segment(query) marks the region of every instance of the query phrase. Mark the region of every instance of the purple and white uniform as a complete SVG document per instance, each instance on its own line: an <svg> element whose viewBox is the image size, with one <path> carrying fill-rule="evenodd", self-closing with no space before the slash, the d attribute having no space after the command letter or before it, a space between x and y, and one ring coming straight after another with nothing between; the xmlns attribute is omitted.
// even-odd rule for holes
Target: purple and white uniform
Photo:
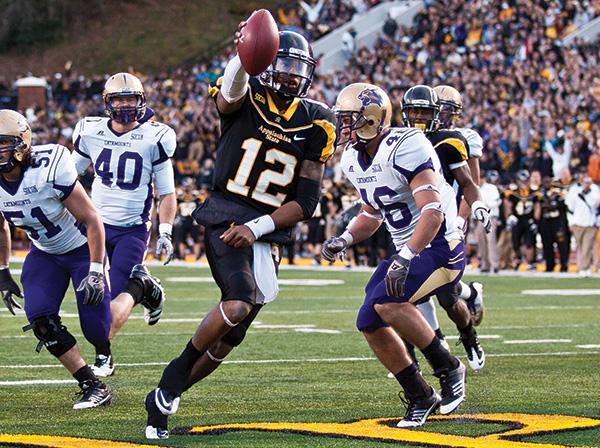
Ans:
<svg viewBox="0 0 600 448"><path fill-rule="evenodd" d="M479 158L482 156L483 146L483 140L479 133L473 129L469 128L456 128L453 130L459 131L467 141L469 148L469 153L468 158Z"/></svg>
<svg viewBox="0 0 600 448"><path fill-rule="evenodd" d="M0 176L0 194L1 212L7 221L26 232L33 245L24 262L21 276L24 292L25 313L30 322L39 317L59 314L60 306L71 280L75 289L89 272L90 260L85 229L64 206L63 201L70 195L77 181L77 173L68 149L59 144L32 146L30 166L22 171L20 179L13 183L7 182ZM83 305L83 294L76 292L81 328L86 338L93 344L101 344L107 340L111 322L110 305L110 293L106 289L104 302L96 307Z"/></svg>
<svg viewBox="0 0 600 448"><path fill-rule="evenodd" d="M381 262L366 287L365 301L358 314L357 323L359 331L372 330L386 325L372 307L377 303L416 301L432 294L445 285L456 283L461 277L465 266L463 245L460 239L461 235L455 224L457 210L453 189L445 182L437 154L423 132L413 128L392 128L382 141L373 159L369 162L365 161L363 153L348 145L342 154L341 165L345 175L360 193L363 202L380 211L397 251L406 244L413 234L421 215L409 184L417 174L425 170L432 170L436 176L436 187L440 193L445 219L438 233L428 247L412 260L403 297L389 297L386 292L384 281L391 259Z"/></svg>
<svg viewBox="0 0 600 448"><path fill-rule="evenodd" d="M75 149L73 156L78 173L82 174L92 164L95 174L92 189L92 200L105 224L107 253L110 261L110 275L112 295L114 299L125 287L132 267L144 260L150 233L150 215L153 202L153 183L156 183L159 196L175 192L173 168L170 159L173 155L176 147L176 138L174 130L167 125L153 121L145 121L135 128L125 133L119 133L110 128L111 119L100 117L86 117L78 122L74 130L73 139Z"/></svg>

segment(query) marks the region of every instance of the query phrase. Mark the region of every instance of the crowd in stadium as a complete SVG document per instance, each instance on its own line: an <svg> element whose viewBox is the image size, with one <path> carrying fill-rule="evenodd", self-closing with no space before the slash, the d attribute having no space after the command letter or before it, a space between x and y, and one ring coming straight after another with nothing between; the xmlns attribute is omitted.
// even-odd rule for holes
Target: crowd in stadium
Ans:
<svg viewBox="0 0 600 448"><path fill-rule="evenodd" d="M571 234L577 242L578 270L588 272L597 261L595 245L586 233L585 241L573 227L591 227L596 238L596 202L590 201L594 222L573 222L577 213L569 205L569 188L580 188L585 196L591 190L595 198L600 180L600 67L598 43L578 41L564 46L561 38L600 13L598 2L583 0L429 1L408 29L388 19L373 49L357 48L344 70L317 77L308 96L332 105L342 87L354 81L370 81L387 90L394 106L393 126L402 124L400 105L404 91L415 84L452 85L462 93L464 109L461 125L476 129L484 139L484 150L480 162L484 180L504 197L497 205L497 239L479 260L482 268L489 271L517 267L522 261L531 269L545 256L547 268L566 269ZM189 213L207 195L212 178L219 123L217 112L207 92L208 83L218 78L232 54L233 47L211 60L157 74L141 73L149 105L158 119L176 129L177 147L174 160L180 212L173 232L178 258L203 256L202 230L193 221ZM74 67L66 66L64 71L48 78L50 99L46 108L33 108L23 111L32 125L36 144L52 141L71 147L72 128L82 116L103 115L102 90L106 75L81 76ZM347 215L341 213L358 199L341 177L336 157L329 162L323 187L323 198L314 218L296 230L296 246L289 248L288 257L309 256L318 261L321 242L342 226ZM379 2L354 0L324 2L306 0L293 7L281 7L276 16L281 25L304 30L314 40ZM355 249L352 263L373 265L385 254L390 241L383 229L369 242ZM541 231L547 219L561 219L560 231L555 239ZM467 241L487 248L473 225ZM510 215L505 209L514 197L523 203ZM562 252L567 251L567 261L555 262L554 244ZM544 250L536 252L536 240L543 242ZM566 208L574 212L568 226ZM7 83L0 90L10 91ZM91 183L91 172L84 185Z"/></svg>

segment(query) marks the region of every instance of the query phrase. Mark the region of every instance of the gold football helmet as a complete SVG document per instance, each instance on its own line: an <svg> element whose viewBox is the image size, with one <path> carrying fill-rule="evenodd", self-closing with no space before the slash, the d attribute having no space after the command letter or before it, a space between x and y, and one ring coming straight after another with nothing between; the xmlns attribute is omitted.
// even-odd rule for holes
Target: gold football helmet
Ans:
<svg viewBox="0 0 600 448"><path fill-rule="evenodd" d="M462 99L458 90L451 86L447 85L441 85L434 88L434 90L438 96L440 107L439 120L442 128L452 128L462 111Z"/></svg>
<svg viewBox="0 0 600 448"><path fill-rule="evenodd" d="M128 124L141 119L144 115L146 111L146 99L143 85L137 76L127 73L117 73L109 78L106 82L103 93L103 98L107 115L117 122L124 124ZM137 102L135 106L124 106L114 107L112 103L113 99L119 97L130 97L133 96L137 98Z"/></svg>
<svg viewBox="0 0 600 448"><path fill-rule="evenodd" d="M392 109L391 102L385 91L379 87L368 83L353 83L344 88L338 96L334 109L337 120L337 135L341 136L338 145L342 145L351 141L356 149L362 150L367 143L375 138L391 125ZM354 132L356 140L352 141ZM347 138L342 141L343 136Z"/></svg>
<svg viewBox="0 0 600 448"><path fill-rule="evenodd" d="M16 162L22 162L31 149L32 134L30 126L24 116L12 110L5 109L0 111L0 172L7 172L12 170Z"/></svg>

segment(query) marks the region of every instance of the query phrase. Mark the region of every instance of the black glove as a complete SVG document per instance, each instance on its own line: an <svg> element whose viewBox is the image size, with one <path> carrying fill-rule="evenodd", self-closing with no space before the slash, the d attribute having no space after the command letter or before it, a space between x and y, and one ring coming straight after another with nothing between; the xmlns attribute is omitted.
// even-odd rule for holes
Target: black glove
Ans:
<svg viewBox="0 0 600 448"><path fill-rule="evenodd" d="M344 238L338 237L334 237L325 241L322 245L322 256L326 261L330 262L334 261L338 254L342 259L345 251L348 247L348 242Z"/></svg>
<svg viewBox="0 0 600 448"><path fill-rule="evenodd" d="M95 306L99 305L103 301L104 295L104 277L102 273L96 272L90 272L81 282L76 291L84 293L83 303L86 305Z"/></svg>
<svg viewBox="0 0 600 448"><path fill-rule="evenodd" d="M404 295L406 278L407 278L411 261L397 254L392 257L393 261L389 268L385 277L385 281L386 291L389 296L400 297Z"/></svg>
<svg viewBox="0 0 600 448"><path fill-rule="evenodd" d="M13 294L17 296L22 298L21 290L17 284L13 279L11 275L8 267L7 267L0 270L0 292L2 295L3 300L6 307L12 315L16 315L15 314L14 308L21 309L23 308L16 302L12 296Z"/></svg>

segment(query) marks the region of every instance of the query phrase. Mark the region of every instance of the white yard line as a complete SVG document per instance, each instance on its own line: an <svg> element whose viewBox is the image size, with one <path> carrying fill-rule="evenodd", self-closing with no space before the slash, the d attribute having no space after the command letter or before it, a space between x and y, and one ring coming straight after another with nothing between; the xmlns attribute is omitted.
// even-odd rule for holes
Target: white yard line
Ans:
<svg viewBox="0 0 600 448"><path fill-rule="evenodd" d="M535 344L556 343L570 343L573 341L570 339L528 339L526 340L506 340L502 342L505 344Z"/></svg>
<svg viewBox="0 0 600 448"><path fill-rule="evenodd" d="M340 358L309 358L287 359L240 360L226 360L223 364L276 364L299 363L322 363L345 362L356 362L375 361L376 357L342 357ZM486 353L486 357L520 357L563 356L600 355L600 351L584 351L566 352L550 352L528 353ZM0 365L0 369L13 369L18 370L22 369L59 368L63 367L59 364L34 364L32 365ZM136 367L159 366L166 366L169 362L140 362L138 363L114 363L119 367Z"/></svg>
<svg viewBox="0 0 600 448"><path fill-rule="evenodd" d="M522 290L521 294L525 295L546 296L579 296L596 295L600 295L600 289L577 289L532 289Z"/></svg>

